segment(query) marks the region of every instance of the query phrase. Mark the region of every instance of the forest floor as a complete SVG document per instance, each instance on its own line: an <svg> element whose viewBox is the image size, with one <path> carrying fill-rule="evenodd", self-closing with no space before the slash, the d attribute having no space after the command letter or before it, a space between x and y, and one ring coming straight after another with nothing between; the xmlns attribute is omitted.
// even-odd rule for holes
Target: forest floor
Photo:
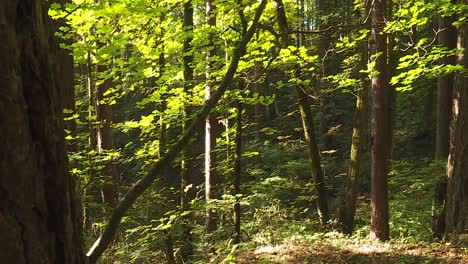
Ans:
<svg viewBox="0 0 468 264"><path fill-rule="evenodd" d="M299 242L293 240L272 246L259 246L252 250L239 254L236 258L236 263L286 263L290 264L303 263L320 263L341 264L347 263L365 264L406 263L404 264L435 263L460 264L468 263L468 245L448 243L444 244L410 244L406 242L389 242L385 243L366 240L359 240L343 237L338 239L332 235L313 242Z"/></svg>

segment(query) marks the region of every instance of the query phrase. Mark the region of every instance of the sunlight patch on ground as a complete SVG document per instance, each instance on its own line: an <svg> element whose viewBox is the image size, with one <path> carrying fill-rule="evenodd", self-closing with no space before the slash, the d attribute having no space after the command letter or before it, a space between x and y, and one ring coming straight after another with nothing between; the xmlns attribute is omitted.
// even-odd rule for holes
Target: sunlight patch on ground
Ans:
<svg viewBox="0 0 468 264"><path fill-rule="evenodd" d="M370 255L383 253L388 251L390 245L386 244L363 244L361 245L349 246L345 246L344 249L346 249L353 253Z"/></svg>

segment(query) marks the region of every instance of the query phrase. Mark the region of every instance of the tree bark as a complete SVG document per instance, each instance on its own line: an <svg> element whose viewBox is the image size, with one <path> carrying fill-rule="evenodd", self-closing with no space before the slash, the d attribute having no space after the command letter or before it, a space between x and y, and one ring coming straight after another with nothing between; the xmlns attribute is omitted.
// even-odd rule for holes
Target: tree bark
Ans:
<svg viewBox="0 0 468 264"><path fill-rule="evenodd" d="M235 143L234 168L234 195L236 201L234 205L234 226L235 234L233 243L237 244L241 242L241 214L240 199L239 195L241 195L240 184L241 186L241 170L242 148L242 107L241 103L238 99L236 102L236 109L237 113L236 118Z"/></svg>
<svg viewBox="0 0 468 264"><path fill-rule="evenodd" d="M205 101L204 105L198 112L189 126L177 141L159 161L152 165L143 178L142 178L131 187L117 205L105 227L103 233L100 237L94 244L87 254L89 259L89 264L94 264L111 243L113 238L122 218L135 201L152 183L161 172L170 165L197 131L204 123L208 114L215 106L231 83L238 66L240 59L245 53L247 44L253 36L257 28L260 17L266 5L266 0L262 0L256 10L252 24L237 45L232 55L231 61L227 70L219 85L218 89L214 92L209 100Z"/></svg>
<svg viewBox="0 0 468 264"><path fill-rule="evenodd" d="M452 97L454 82L454 74L452 73L438 78L436 113L436 129L435 152L435 160L442 160L447 159L449 153L450 139L449 133L450 129L452 102ZM442 175L437 179L433 202L432 221L432 231L434 236L439 238L445 233L445 211L444 207L447 187L447 180L446 175ZM456 29L452 24L456 18L452 17L439 17L439 29L442 30L439 34L438 39L439 45L451 49L455 49L457 45L457 33ZM451 56L441 60L439 64L446 65L456 65L456 60L455 56Z"/></svg>
<svg viewBox="0 0 468 264"><path fill-rule="evenodd" d="M219 183L219 176L216 168L217 164L215 148L216 148L216 139L220 134L220 130L215 113L210 113L205 122L205 199L206 203L205 220L206 231L209 232L216 230L217 223L214 209L210 207L211 198L217 198L217 191ZM214 40L214 31L216 27L216 17L214 1L212 0L207 0L205 4L207 23L209 27L208 38L209 42L206 57L206 68L205 70L206 76L205 99L208 100L213 92L216 81L212 73L215 67L216 47Z"/></svg>
<svg viewBox="0 0 468 264"><path fill-rule="evenodd" d="M386 14L386 0L375 0L371 7L371 41L372 45L371 54L374 56L375 64L371 81L372 85L372 99L371 146L371 227L370 238L384 241L389 239L388 198L388 174L391 143L389 139L391 137L390 128L390 97L389 76L387 38L383 30L385 26Z"/></svg>
<svg viewBox="0 0 468 264"><path fill-rule="evenodd" d="M465 72L468 67L468 23L465 23L458 28L458 33L457 48L464 50L457 55L457 63L463 66L465 71L457 74L455 80L455 84L453 98L452 119L450 139L450 152L447 167L447 190L446 213L446 228L445 233L447 236L451 234L462 234L468 232L468 132L468 77ZM460 3L468 4L468 0L461 0Z"/></svg>
<svg viewBox="0 0 468 264"><path fill-rule="evenodd" d="M193 16L194 12L192 0L188 0L183 5L183 28L185 35L183 42L183 65L184 85L183 83L184 96L183 105L184 103L183 116L183 133L185 133L190 121L190 111L189 98L191 98L190 94L193 89L193 74L194 69L193 64L194 59L192 42L193 38L193 29L194 25ZM193 171L191 145L189 142L182 151L181 166L180 195L181 209L184 211L190 211L191 190L191 175ZM180 254L184 263L191 263L191 259L193 255L192 236L192 228L190 223L192 216L191 212L182 217L182 244L180 250Z"/></svg>
<svg viewBox="0 0 468 264"><path fill-rule="evenodd" d="M101 196L102 202L111 208L114 207L117 200L117 192L115 184L117 180L114 171L114 167L113 160L104 158L113 147L111 129L111 122L112 118L111 107L107 101L106 102L105 93L111 88L112 82L108 79L104 79L101 84L97 85L95 105L96 109L96 120L98 125L96 130L97 148L97 152L101 159L104 159L100 173L101 183ZM107 67L102 65L98 65L97 70L98 74L105 74Z"/></svg>
<svg viewBox="0 0 468 264"><path fill-rule="evenodd" d="M84 263L85 258L82 252L82 236L80 219L79 202L76 196L74 179L69 174L62 114L63 106L62 97L64 91L72 88L62 86L73 69L64 65L62 71L66 76L59 75L57 63L61 62L63 54L59 49L53 35L53 25L47 15L48 6L43 1L25 0L0 1L0 37L2 41L0 48L0 86L2 90L0 95L0 142L2 149L0 156L0 241L0 260L5 263L66 263L75 264Z"/></svg>

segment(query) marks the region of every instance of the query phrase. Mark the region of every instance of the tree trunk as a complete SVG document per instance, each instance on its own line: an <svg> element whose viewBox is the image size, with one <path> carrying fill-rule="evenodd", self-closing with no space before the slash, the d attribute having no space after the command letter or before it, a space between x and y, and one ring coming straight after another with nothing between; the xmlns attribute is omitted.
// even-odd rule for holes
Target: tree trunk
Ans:
<svg viewBox="0 0 468 264"><path fill-rule="evenodd" d="M187 0L183 6L183 30L186 35L183 42L183 63L184 85L183 83L184 95L183 132L185 134L190 121L189 117L190 107L187 102L193 89L193 60L194 60L192 43L193 37L193 26L194 28L193 16L194 12L193 7L192 0ZM181 209L185 211L190 211L190 197L191 173L193 169L190 143L184 147L182 154L180 192ZM192 240L190 220L191 220L191 214L187 214L182 218L183 240L180 251L183 262L191 263L191 259L193 254Z"/></svg>
<svg viewBox="0 0 468 264"><path fill-rule="evenodd" d="M101 196L102 202L111 208L114 207L117 200L117 192L115 184L117 180L114 171L113 159L104 158L113 147L112 145L111 122L112 118L111 107L105 97L105 93L110 89L112 84L111 80L104 79L101 84L97 85L96 98L95 102L96 106L96 120L98 125L96 130L97 148L97 153L103 160L102 168L100 172L101 186ZM107 67L102 65L98 65L97 70L98 74L105 74Z"/></svg>
<svg viewBox="0 0 468 264"><path fill-rule="evenodd" d="M329 216L327 196L325 182L323 177L323 173L320 162L320 154L315 136L315 132L313 123L313 119L307 94L305 94L301 87L295 86L294 89L298 97L298 102L305 138L307 144L309 157L310 171L313 181L315 194L317 197L316 201L317 205L317 211L321 225L326 225L329 220Z"/></svg>
<svg viewBox="0 0 468 264"><path fill-rule="evenodd" d="M235 229L234 243L236 244L240 243L241 239L241 214L240 199L239 195L241 195L240 184L241 186L241 170L242 148L242 107L241 103L238 99L236 102L236 109L237 113L236 118L235 143L234 169L234 194L236 201L234 207L234 231Z"/></svg>
<svg viewBox="0 0 468 264"><path fill-rule="evenodd" d="M338 220L338 224L344 233L351 234L354 229L354 220L357 203L358 191L360 180L362 156L366 141L365 138L368 118L367 117L367 109L368 101L367 97L369 84L368 76L361 76L360 85L356 100L356 107L353 125L350 156L350 163L348 173L348 177L345 184L344 191L340 205ZM362 44L361 65L363 69L367 69L368 59L368 41Z"/></svg>
<svg viewBox="0 0 468 264"><path fill-rule="evenodd" d="M374 56L375 64L372 77L372 104L371 154L372 158L371 163L371 230L370 235L372 239L377 239L385 241L389 239L388 204L388 180L387 178L389 166L391 136L390 129L390 97L389 76L387 38L383 30L385 26L386 12L386 0L375 0L371 7L371 39L372 47L371 54Z"/></svg>
<svg viewBox="0 0 468 264"><path fill-rule="evenodd" d="M319 129L321 136L320 142L323 150L330 150L334 148L333 137L328 131L333 126L334 112L333 114L334 104L334 94L328 91L331 87L330 83L324 78L335 73L339 66L336 59L332 54L334 52L331 48L334 41L330 32L325 32L320 35L318 42L317 52L321 63L319 69L321 70L320 77L317 81L318 86L320 89L320 109L321 115L319 125ZM333 16L337 2L336 1L322 0L317 0L317 28L319 31L324 30L336 24L337 24L336 20Z"/></svg>
<svg viewBox="0 0 468 264"><path fill-rule="evenodd" d="M62 113L62 100L63 92L72 88L59 86L67 82L63 79L72 74L72 68L64 64L62 70L63 75L59 75L57 64L64 59L53 36L52 24L47 15L48 6L42 1L8 0L0 2L0 37L2 41L0 48L0 86L2 90L0 95L0 142L2 149L0 156L0 241L0 258L3 263L59 263L82 264L85 260L82 251L82 238L79 203L75 193L74 179L69 175Z"/></svg>
<svg viewBox="0 0 468 264"><path fill-rule="evenodd" d="M210 113L205 122L205 199L206 203L205 220L206 231L210 232L216 229L217 225L214 209L210 207L211 198L218 198L216 195L219 183L219 176L216 168L217 164L215 148L216 148L216 139L220 134L220 130L215 113ZM214 31L216 27L216 21L215 6L212 0L207 0L205 4L206 10L207 24L209 27L208 40L209 38L208 50L206 57L206 76L205 99L208 100L214 90L215 83L215 79L212 75L215 65L216 49L216 45L214 42Z"/></svg>
<svg viewBox="0 0 468 264"><path fill-rule="evenodd" d="M442 160L447 159L449 152L449 137L452 103L452 97L454 82L454 74L449 74L438 78L436 114L436 129L435 152L435 160ZM445 233L445 212L444 205L446 196L447 184L447 180L446 175L440 175L436 183L436 187L434 195L432 217L432 231L434 236L439 238ZM439 34L439 45L451 49L456 48L457 30L452 24L456 18L452 17L444 18L439 16L439 29L443 30ZM446 65L454 65L456 62L455 56L451 56L441 60L439 64Z"/></svg>
<svg viewBox="0 0 468 264"><path fill-rule="evenodd" d="M304 91L302 87L295 85L294 90L298 98L298 103L301 116L301 119L304 131L304 136L307 143L310 167L310 172L313 180L317 206L317 211L321 224L325 226L329 220L328 202L325 183L321 166L319 149L316 140L312 114L310 109L310 105L307 94ZM275 0L275 9L277 20L280 30L283 33L282 44L283 49L289 45L288 24L285 9L282 0Z"/></svg>
<svg viewBox="0 0 468 264"><path fill-rule="evenodd" d="M450 152L447 167L447 190L446 213L446 236L455 233L460 234L468 232L468 132L468 77L464 71L456 75L453 98L452 119L450 142ZM465 71L468 67L468 23L465 23L459 27L458 32L457 49L463 49L463 52L458 54L457 62L464 67ZM460 0L461 3L468 4L466 0Z"/></svg>

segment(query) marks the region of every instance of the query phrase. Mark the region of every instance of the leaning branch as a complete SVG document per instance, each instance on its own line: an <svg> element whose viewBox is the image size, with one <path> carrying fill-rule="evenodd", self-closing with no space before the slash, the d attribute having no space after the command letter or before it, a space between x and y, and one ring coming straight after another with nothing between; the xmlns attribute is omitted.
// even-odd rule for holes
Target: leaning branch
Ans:
<svg viewBox="0 0 468 264"><path fill-rule="evenodd" d="M213 109L228 87L232 82L233 77L237 70L239 61L246 51L246 46L253 36L256 30L260 18L266 5L266 0L262 0L256 11L254 19L252 24L235 48L230 65L217 90L210 99L207 100L185 132L172 147L159 161L152 165L144 177L137 182L130 188L114 210L100 237L96 241L87 254L89 262L89 264L94 264L114 239L117 229L123 216L136 200L153 182L162 171L171 164L184 147L194 135L198 128L203 125L208 114Z"/></svg>

